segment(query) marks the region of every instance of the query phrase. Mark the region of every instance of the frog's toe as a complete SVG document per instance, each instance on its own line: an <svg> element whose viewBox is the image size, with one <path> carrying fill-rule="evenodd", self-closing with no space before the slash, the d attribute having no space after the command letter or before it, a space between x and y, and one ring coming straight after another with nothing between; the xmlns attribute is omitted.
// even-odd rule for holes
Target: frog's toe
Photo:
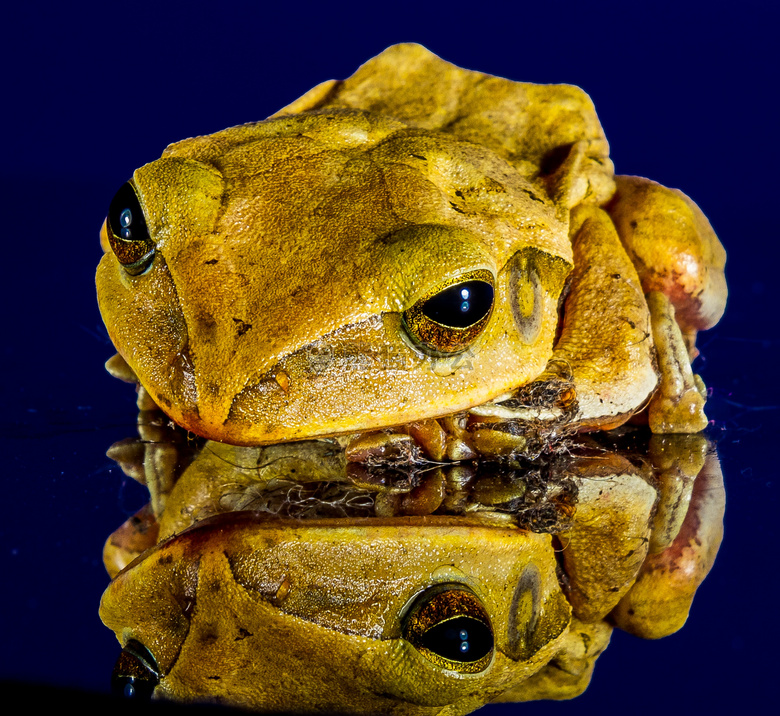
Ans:
<svg viewBox="0 0 780 716"><path fill-rule="evenodd" d="M650 402L648 412L650 428L655 433L694 433L702 430L709 424L703 409L706 401L706 392L702 379L692 373L688 350L679 326L676 321L674 307L665 294L652 290L647 296L660 379L658 390Z"/></svg>

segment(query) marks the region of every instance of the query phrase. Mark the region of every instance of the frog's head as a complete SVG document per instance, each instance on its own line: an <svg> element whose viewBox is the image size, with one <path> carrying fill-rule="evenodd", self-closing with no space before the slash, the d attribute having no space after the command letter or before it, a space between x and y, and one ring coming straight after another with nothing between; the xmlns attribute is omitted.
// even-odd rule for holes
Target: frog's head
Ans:
<svg viewBox="0 0 780 716"><path fill-rule="evenodd" d="M200 435L235 444L260 444L365 430L450 414L491 400L537 377L550 357L558 321L558 301L573 260L568 231L570 206L583 200L602 201L612 188L611 165L591 103L577 87L524 85L454 68L415 45L390 48L333 91L309 93L279 117L171 145L160 159L140 168L113 199L101 238L105 253L96 274L100 307L112 341L157 403L178 423ZM394 78L399 69L417 74L402 85L377 92L393 105L375 106L362 89ZM517 103L526 104L527 125L508 126ZM429 96L420 75L451 98ZM452 117L424 104L441 102ZM399 52L407 59L406 69L390 56Z"/></svg>
<svg viewBox="0 0 780 716"><path fill-rule="evenodd" d="M570 608L558 585L555 560L548 536L445 517L356 520L345 526L341 520L288 521L246 512L213 517L146 553L114 579L102 600L101 618L115 632L126 649L118 664L119 673L133 676L136 688L155 687L154 696L188 700L215 700L275 712L326 711L368 713L435 714L449 704L448 714L466 713L507 691L539 670L561 648L570 620Z"/></svg>
<svg viewBox="0 0 780 716"><path fill-rule="evenodd" d="M480 404L536 377L550 356L557 323L558 298L572 263L566 223L546 195L492 152L439 133L417 130L358 111L306 114L276 119L173 145L162 158L139 169L113 200L104 229L104 256L96 275L100 306L112 340L156 401L173 419L199 435L239 444L271 442L388 426L447 414Z"/></svg>

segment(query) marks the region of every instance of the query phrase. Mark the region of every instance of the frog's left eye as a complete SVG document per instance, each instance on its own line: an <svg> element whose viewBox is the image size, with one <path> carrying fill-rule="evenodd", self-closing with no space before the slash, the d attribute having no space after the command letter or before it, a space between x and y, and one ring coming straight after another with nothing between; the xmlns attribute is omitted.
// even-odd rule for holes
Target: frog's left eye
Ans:
<svg viewBox="0 0 780 716"><path fill-rule="evenodd" d="M488 322L494 302L494 279L492 273L484 268L458 277L448 284L425 296L402 314L405 327L415 343L438 353L454 353L465 350L480 334Z"/></svg>
<svg viewBox="0 0 780 716"><path fill-rule="evenodd" d="M477 673L486 669L490 663L494 648L494 640L490 620L484 607L474 593L460 585L438 585L419 596L406 617L403 627L403 636L425 657L439 667L462 673Z"/></svg>
<svg viewBox="0 0 780 716"><path fill-rule="evenodd" d="M115 694L124 698L139 700L149 700L155 688L159 682L159 672L156 661L150 652L139 642L131 639L124 648L115 665L111 680L112 690Z"/></svg>
<svg viewBox="0 0 780 716"><path fill-rule="evenodd" d="M155 251L155 246L149 235L144 213L132 184L128 181L119 190L111 201L107 219L108 238L112 249L117 258L127 272L133 276L142 273L151 265Z"/></svg>

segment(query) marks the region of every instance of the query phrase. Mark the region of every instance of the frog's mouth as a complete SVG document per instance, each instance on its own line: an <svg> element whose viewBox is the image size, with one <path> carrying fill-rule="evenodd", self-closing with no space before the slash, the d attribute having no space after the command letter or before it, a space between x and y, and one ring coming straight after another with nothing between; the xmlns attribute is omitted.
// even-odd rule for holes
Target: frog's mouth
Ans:
<svg viewBox="0 0 780 716"><path fill-rule="evenodd" d="M141 519L153 518L155 541L180 532L214 515L250 511L284 519L423 517L433 515L494 521L532 531L556 533L567 527L578 493L567 472L567 457L577 443L579 452L591 450L575 433L577 405L571 379L561 370L560 374L548 373L504 398L456 414L373 431L252 447L243 447L201 439L172 422L139 386L139 441L125 440L113 446L108 453L126 473L147 485L151 494L151 511Z"/></svg>
<svg viewBox="0 0 780 716"><path fill-rule="evenodd" d="M120 441L108 451L125 472L148 486L151 496L151 508L135 518L147 525L148 537L130 549L117 534L116 572L151 545L216 516L247 512L283 520L341 519L352 520L452 518L555 534L565 532L575 510L578 492L571 475L578 473L577 459L594 453L602 460L604 452L620 452L623 447L601 443L612 440L603 433L579 434L578 407L572 381L563 367L545 372L538 380L494 401L450 415L372 431L250 447L204 440L172 422L154 403L144 389L139 386L139 440Z"/></svg>
<svg viewBox="0 0 780 716"><path fill-rule="evenodd" d="M511 456L533 459L557 450L582 427L577 420L578 408L574 384L562 366L560 371L549 370L537 380L495 400L440 418L412 422L381 431L338 436L334 439L345 449L348 462L357 464L404 460L406 455L417 454L436 462L456 462L479 460L501 460Z"/></svg>

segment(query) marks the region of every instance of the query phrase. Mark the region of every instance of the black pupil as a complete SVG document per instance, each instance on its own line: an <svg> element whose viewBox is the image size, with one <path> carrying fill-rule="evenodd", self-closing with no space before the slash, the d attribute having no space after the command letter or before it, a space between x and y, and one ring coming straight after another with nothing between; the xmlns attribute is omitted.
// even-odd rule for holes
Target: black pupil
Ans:
<svg viewBox="0 0 780 716"><path fill-rule="evenodd" d="M145 241L147 236L145 218L134 190L131 184L127 181L117 192L110 204L108 215L109 226L114 236L129 241L135 240L140 241Z"/></svg>
<svg viewBox="0 0 780 716"><path fill-rule="evenodd" d="M432 652L452 661L463 662L469 662L478 661L493 649L493 637L490 628L479 620L465 616L460 616L446 621L428 630L423 636L421 642L423 646Z"/></svg>
<svg viewBox="0 0 780 716"><path fill-rule="evenodd" d="M433 321L445 326L455 328L467 328L477 323L489 313L492 306L494 293L492 285L484 281L478 280L472 280L450 286L426 301L422 308L423 314Z"/></svg>

